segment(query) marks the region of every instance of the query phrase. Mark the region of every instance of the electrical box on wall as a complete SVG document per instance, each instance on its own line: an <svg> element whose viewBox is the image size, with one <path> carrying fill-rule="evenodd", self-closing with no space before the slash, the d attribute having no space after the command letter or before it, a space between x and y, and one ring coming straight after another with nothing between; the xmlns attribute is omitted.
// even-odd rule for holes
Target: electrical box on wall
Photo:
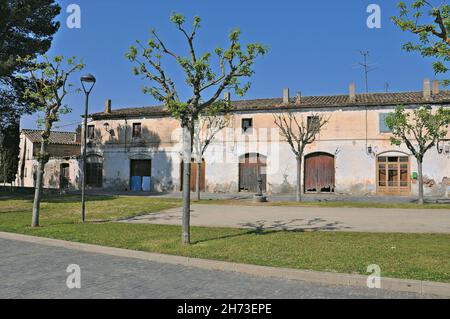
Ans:
<svg viewBox="0 0 450 319"><path fill-rule="evenodd" d="M450 154L450 143L449 143L445 145L444 148L444 153L448 155Z"/></svg>

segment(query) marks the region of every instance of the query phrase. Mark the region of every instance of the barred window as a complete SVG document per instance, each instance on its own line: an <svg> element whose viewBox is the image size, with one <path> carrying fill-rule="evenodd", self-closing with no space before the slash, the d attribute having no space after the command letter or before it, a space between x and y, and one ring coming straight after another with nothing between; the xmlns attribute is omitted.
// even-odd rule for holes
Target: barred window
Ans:
<svg viewBox="0 0 450 319"><path fill-rule="evenodd" d="M250 119L242 119L242 131L245 133L250 133L252 132L253 124L253 119L249 118Z"/></svg>
<svg viewBox="0 0 450 319"><path fill-rule="evenodd" d="M379 114L379 129L380 133L391 133L392 131L388 126L386 122L387 116L388 118L389 113L381 113L383 114Z"/></svg>

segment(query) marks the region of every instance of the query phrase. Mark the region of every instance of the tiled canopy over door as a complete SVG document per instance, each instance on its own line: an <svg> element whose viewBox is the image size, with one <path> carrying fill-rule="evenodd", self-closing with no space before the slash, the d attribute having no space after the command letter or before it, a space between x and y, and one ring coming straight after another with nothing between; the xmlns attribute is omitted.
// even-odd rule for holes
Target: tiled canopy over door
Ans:
<svg viewBox="0 0 450 319"><path fill-rule="evenodd" d="M131 187L132 191L143 191L147 192L151 190L151 160L131 160Z"/></svg>
<svg viewBox="0 0 450 319"><path fill-rule="evenodd" d="M305 161L305 192L314 192L318 193L327 192L334 192L335 186L335 161L334 156L324 153L316 153L306 156Z"/></svg>

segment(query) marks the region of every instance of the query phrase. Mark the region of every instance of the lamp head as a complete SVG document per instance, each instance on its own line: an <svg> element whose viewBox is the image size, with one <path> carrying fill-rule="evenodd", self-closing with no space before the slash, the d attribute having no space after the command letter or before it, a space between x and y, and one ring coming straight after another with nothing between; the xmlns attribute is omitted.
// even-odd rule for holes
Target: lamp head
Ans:
<svg viewBox="0 0 450 319"><path fill-rule="evenodd" d="M81 77L81 81L87 83L94 83L96 82L96 78L91 74L87 74Z"/></svg>
<svg viewBox="0 0 450 319"><path fill-rule="evenodd" d="M91 74L87 74L83 76L82 75L81 80L80 78L83 88L84 92L86 93L90 93L94 86L96 82L96 78ZM89 89L87 91L85 84L89 84L91 85Z"/></svg>

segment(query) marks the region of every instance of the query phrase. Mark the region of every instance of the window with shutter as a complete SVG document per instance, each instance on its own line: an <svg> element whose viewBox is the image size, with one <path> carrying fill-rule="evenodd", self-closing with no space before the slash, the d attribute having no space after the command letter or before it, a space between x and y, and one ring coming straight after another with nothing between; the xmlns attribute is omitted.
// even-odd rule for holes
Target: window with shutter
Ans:
<svg viewBox="0 0 450 319"><path fill-rule="evenodd" d="M388 126L386 122L386 119L389 114L390 113L381 113L383 114L379 114L379 127L380 133L391 133L392 131Z"/></svg>

